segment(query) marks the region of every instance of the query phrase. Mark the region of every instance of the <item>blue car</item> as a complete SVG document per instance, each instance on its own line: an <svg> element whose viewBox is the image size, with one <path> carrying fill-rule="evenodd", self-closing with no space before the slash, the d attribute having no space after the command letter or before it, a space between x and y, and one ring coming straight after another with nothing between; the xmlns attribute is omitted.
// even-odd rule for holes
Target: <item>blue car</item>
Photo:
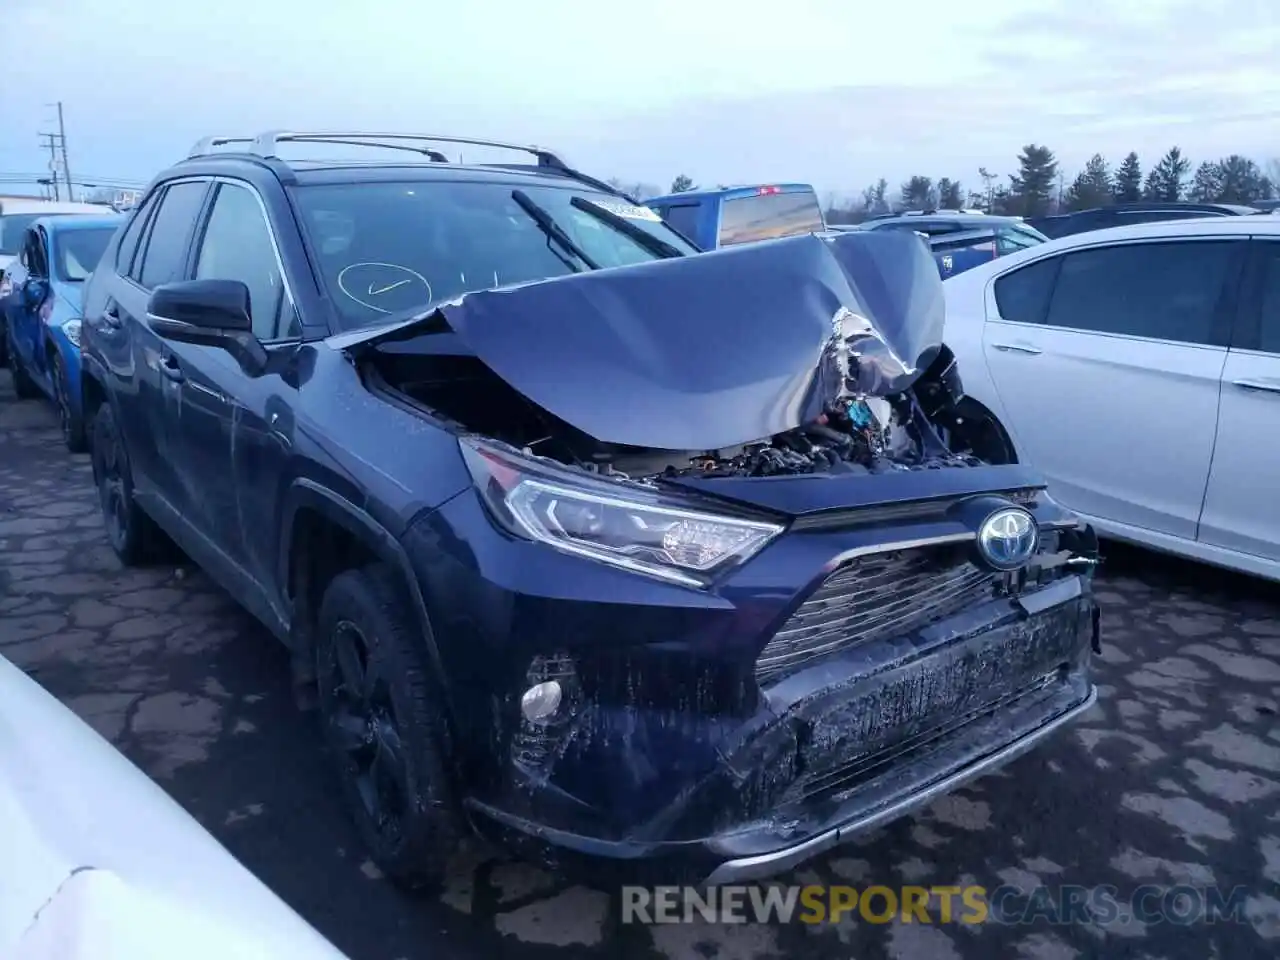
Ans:
<svg viewBox="0 0 1280 960"><path fill-rule="evenodd" d="M126 565L159 559L176 544L286 645L300 701L318 710L335 781L376 865L406 886L439 881L462 839L474 830L554 867L588 874L736 883L787 869L1005 763L1089 708L1099 619L1090 580L1097 538L1051 499L1033 470L1010 461L1002 427L969 415L955 361L943 343L943 284L917 236L820 232L701 254L648 210L545 149L507 146L524 163L453 164L434 144L469 140L397 134L418 157L365 163L288 160L318 142L372 148L380 135L272 132L206 140L156 178L126 227L116 233L84 293L84 403L92 418L92 464L109 545Z"/></svg>
<svg viewBox="0 0 1280 960"><path fill-rule="evenodd" d="M988 215L963 211L919 211L878 217L862 225L863 229L874 231L889 230L910 230L926 236L940 275L944 280L980 264L1010 253L1046 242L1049 238L1017 217Z"/></svg>
<svg viewBox="0 0 1280 960"><path fill-rule="evenodd" d="M83 452L87 447L81 406L80 369L81 291L123 217L116 215L59 215L36 219L25 231L18 260L9 267L10 292L0 304L5 318L5 337L15 392L20 399L46 397L57 404L64 439L71 452Z"/></svg>

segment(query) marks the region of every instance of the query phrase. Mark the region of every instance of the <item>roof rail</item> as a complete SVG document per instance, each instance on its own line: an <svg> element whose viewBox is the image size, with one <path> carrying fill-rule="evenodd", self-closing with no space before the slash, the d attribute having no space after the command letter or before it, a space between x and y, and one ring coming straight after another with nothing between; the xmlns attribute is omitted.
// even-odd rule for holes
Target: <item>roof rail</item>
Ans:
<svg viewBox="0 0 1280 960"><path fill-rule="evenodd" d="M603 181L575 169L551 150L533 145L525 145L493 140L444 135L353 132L294 132L278 130L264 132L252 137L232 136L209 136L198 141L189 152L187 160L210 155L216 147L231 144L250 144L247 152L265 159L280 159L277 148L280 143L320 143L403 150L420 154L435 162L449 162L444 154L426 145L430 143L481 146L527 153L536 158L537 165L632 202L638 202L628 194Z"/></svg>
<svg viewBox="0 0 1280 960"><path fill-rule="evenodd" d="M568 165L552 151L540 147L491 140L443 135L357 132L297 132L278 130L264 132L252 137L234 136L208 136L196 143L188 154L188 159L209 155L215 147L231 144L250 144L248 152L266 159L281 159L277 147L282 143L322 143L409 151L423 155L435 162L447 162L447 156L425 144L440 143L481 146L523 152L533 155L541 166L569 170Z"/></svg>

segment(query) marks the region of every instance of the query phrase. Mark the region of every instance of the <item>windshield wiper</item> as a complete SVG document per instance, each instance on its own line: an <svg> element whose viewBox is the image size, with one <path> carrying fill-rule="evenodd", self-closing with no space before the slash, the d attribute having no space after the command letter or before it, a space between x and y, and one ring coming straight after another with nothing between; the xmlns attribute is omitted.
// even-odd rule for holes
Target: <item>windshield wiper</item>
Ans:
<svg viewBox="0 0 1280 960"><path fill-rule="evenodd" d="M569 200L572 206L607 224L627 236L649 252L660 258L669 258L685 256L678 248L649 233L623 217L582 197L576 196Z"/></svg>
<svg viewBox="0 0 1280 960"><path fill-rule="evenodd" d="M529 216L547 237L549 246L553 241L592 270L597 270L601 267L583 251L545 209L539 205L520 189L512 190L511 197ZM570 259L560 254L556 254L575 272L580 272L581 268Z"/></svg>

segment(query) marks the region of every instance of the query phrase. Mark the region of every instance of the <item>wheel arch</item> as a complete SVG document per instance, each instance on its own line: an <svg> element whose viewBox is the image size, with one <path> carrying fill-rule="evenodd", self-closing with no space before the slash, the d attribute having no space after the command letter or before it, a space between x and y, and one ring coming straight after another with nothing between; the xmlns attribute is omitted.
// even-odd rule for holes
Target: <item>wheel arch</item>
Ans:
<svg viewBox="0 0 1280 960"><path fill-rule="evenodd" d="M297 670L303 673L295 679L305 682L313 679L313 655L315 619L323 589L334 575L379 560L396 572L415 619L426 662L452 725L455 717L429 610L408 556L398 539L369 513L339 493L309 478L296 478L286 493L280 534L277 577L290 607L290 642ZM316 550L337 550L329 556L314 555Z"/></svg>

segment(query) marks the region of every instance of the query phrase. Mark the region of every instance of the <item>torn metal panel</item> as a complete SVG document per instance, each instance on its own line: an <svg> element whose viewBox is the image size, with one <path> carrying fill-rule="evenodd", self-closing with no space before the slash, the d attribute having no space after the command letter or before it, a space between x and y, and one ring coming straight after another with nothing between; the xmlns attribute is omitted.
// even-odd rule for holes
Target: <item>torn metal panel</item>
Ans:
<svg viewBox="0 0 1280 960"><path fill-rule="evenodd" d="M664 450L715 450L757 441L813 423L832 403L847 395L900 393L917 379L940 349L943 318L941 281L925 248L915 237L888 232L799 237L474 293L441 305L420 320L330 341L343 347L445 323L490 370L530 401L600 442Z"/></svg>

